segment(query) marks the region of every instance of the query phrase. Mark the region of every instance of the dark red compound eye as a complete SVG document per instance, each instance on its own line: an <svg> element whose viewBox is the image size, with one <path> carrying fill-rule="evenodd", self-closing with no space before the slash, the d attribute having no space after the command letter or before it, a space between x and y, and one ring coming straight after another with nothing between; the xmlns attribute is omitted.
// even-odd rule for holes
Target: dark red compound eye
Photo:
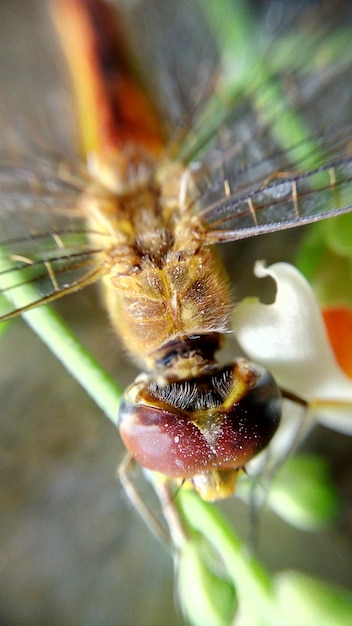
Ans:
<svg viewBox="0 0 352 626"><path fill-rule="evenodd" d="M216 470L224 470L241 468L270 442L279 424L281 413L281 395L271 373L242 359L237 362L191 380L174 382L165 386L158 385L155 381L136 381L127 389L119 413L119 428L124 444L138 463L145 467L172 477L191 479L195 476Z"/></svg>

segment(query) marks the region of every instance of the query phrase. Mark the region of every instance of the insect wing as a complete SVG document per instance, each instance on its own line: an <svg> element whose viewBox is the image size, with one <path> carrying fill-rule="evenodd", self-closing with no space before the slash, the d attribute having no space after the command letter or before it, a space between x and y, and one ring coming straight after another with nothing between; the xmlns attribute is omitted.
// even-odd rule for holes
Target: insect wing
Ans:
<svg viewBox="0 0 352 626"><path fill-rule="evenodd" d="M1 312L2 320L14 316L39 304L53 300L93 282L102 275L105 256L101 247L94 246L89 239L89 233L84 223L84 217L79 200L84 181L79 177L68 171L59 171L57 164L33 159L31 163L24 161L15 165L0 165L1 195L1 209L0 274Z"/></svg>
<svg viewBox="0 0 352 626"><path fill-rule="evenodd" d="M184 154L196 155L197 166L191 168L198 191L199 216L207 231L206 243L231 241L319 220L350 210L352 202L351 178L352 174L352 138L350 85L352 78L352 52L350 47L351 27L348 21L337 29L319 25L310 40L298 30L277 34L261 57L256 55L253 71L248 67L248 84L245 90L238 78L223 94L220 89L216 106L218 120L212 136L203 134L189 142ZM214 112L209 106L197 127L212 128ZM299 50L299 54L290 54L290 47L283 51L283 44L292 37L291 52ZM286 67L280 61L286 52Z"/></svg>
<svg viewBox="0 0 352 626"><path fill-rule="evenodd" d="M351 128L345 126L311 139L317 139L322 153L316 152L317 163L315 167L304 169L301 163L291 158L295 151L295 147L286 152L274 154L271 159L266 159L252 164L250 170L237 171L237 176L232 176L214 184L201 193L201 218L207 229L207 243L215 243L238 240L260 234L277 231L339 215L352 210L352 158L341 144L351 137ZM324 156L324 142L326 142L326 152ZM301 142L296 148L302 147ZM251 183L251 177L256 179Z"/></svg>

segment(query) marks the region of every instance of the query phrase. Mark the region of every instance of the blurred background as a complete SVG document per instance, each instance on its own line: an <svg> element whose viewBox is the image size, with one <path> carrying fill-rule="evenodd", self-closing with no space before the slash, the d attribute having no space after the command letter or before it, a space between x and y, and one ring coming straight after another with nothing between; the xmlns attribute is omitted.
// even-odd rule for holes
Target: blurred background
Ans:
<svg viewBox="0 0 352 626"><path fill-rule="evenodd" d="M173 563L167 551L156 542L128 502L115 476L124 452L118 432L21 319L12 323L1 339L0 350L0 626L88 626L181 625L183 620L174 604ZM62 72L59 60L59 51L49 26L46 0L0 0L0 89L4 102L18 102L43 132L44 140L59 151L71 151L66 135L75 133L69 104L62 93ZM322 428L317 428L305 445L329 459L342 504L340 516L333 528L313 534L297 531L267 511L262 513L258 556L270 571L294 568L322 577L325 581L351 587L352 573L352 465L352 440ZM123 387L133 380L137 370L128 364L99 304L95 287L57 303L57 309L86 346ZM230 253L240 279L236 287L239 298L255 288L250 283L254 259L289 260L294 255L298 234L290 232L239 243ZM249 535L250 515L247 507L235 499L220 506L245 540ZM53 117L56 126L51 137Z"/></svg>

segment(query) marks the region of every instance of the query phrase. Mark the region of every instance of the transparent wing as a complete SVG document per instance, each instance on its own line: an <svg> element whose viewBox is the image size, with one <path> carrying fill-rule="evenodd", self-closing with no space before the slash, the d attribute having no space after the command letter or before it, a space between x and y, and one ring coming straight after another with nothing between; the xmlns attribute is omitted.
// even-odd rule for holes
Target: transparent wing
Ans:
<svg viewBox="0 0 352 626"><path fill-rule="evenodd" d="M107 271L104 266L105 256L102 248L94 249L90 243L83 243L88 233L78 230L69 232L59 231L54 231L24 239L11 240L1 245L0 256L0 294L5 297L1 302L1 314L0 319L7 319L46 302L54 300L64 295L76 291L97 280ZM18 249L22 254L17 253Z"/></svg>
<svg viewBox="0 0 352 626"><path fill-rule="evenodd" d="M54 217L67 216L78 219L82 217L79 207L78 198L87 183L82 174L77 174L65 164L51 160L18 156L16 160L6 158L0 159L0 178L1 206L0 219L3 238L5 228L10 230L5 233L10 237L22 228L34 232L37 224L33 223L34 211L38 214L41 229L45 220L45 214L52 225ZM21 213L21 222L17 219Z"/></svg>
<svg viewBox="0 0 352 626"><path fill-rule="evenodd" d="M350 44L351 30L350 22L338 30L325 29L317 32L313 38L305 41L305 32L293 36L295 54L291 58L290 49L282 50L283 42L290 39L286 32L283 40L272 41L262 62L257 59L256 71L252 72L248 90L244 95L231 89L227 99L227 109L219 113L221 121L212 136L190 137L187 143L188 154L195 154L198 160L189 166L199 195L188 209L196 213L207 231L206 243L231 241L315 221L351 210L352 202L352 133L351 112L352 50ZM215 113L210 110L201 121L202 126L208 114L210 118ZM208 127L213 127L209 118Z"/></svg>
<svg viewBox="0 0 352 626"><path fill-rule="evenodd" d="M231 170L225 158L224 166L228 170L221 180L212 181L206 188L206 176L199 174L199 182L202 187L200 194L200 217L207 230L207 243L232 241L268 232L272 232L339 215L352 209L352 156L349 143L352 138L352 126L343 126L330 129L323 134L311 136L288 150L275 153L269 158L253 162L249 168ZM304 167L305 159L315 164L311 167ZM308 149L305 158L301 156L302 148Z"/></svg>
<svg viewBox="0 0 352 626"><path fill-rule="evenodd" d="M53 300L93 282L102 276L107 270L106 262L107 258L106 250L111 242L103 228L98 233L87 229L79 200L85 181L66 168L59 169L55 163L27 159L16 165L0 165L0 293L1 297L0 312L0 319L8 319L39 304ZM92 244L93 238L100 243Z"/></svg>

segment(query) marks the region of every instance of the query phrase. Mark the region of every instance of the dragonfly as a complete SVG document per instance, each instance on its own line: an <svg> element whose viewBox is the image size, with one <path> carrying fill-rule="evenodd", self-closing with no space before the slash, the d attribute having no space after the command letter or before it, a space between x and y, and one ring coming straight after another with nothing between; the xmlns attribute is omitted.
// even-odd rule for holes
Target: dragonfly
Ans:
<svg viewBox="0 0 352 626"><path fill-rule="evenodd" d="M133 361L144 371L126 390L119 409L118 426L128 453L128 459L197 491L203 499L213 501L233 495L237 477L249 461L268 445L279 427L284 394L268 370L242 357L223 365L216 356L230 330L234 303L230 282L214 248L218 245L311 223L349 212L352 206L352 126L342 92L338 119L317 119L320 103L333 98L351 78L352 64L351 53L331 55L327 66L319 67L319 56L325 35L334 39L334 31L318 30L310 48L310 66L305 66L298 52L283 75L281 64L258 64L251 72L249 85L228 90L215 58L214 67L205 77L201 56L197 61L197 84L184 111L179 65L169 86L170 119L162 119L160 103L144 85L126 45L117 8L103 0L53 0L52 5L54 20L69 68L81 132L81 150L86 164L72 168L65 158L53 160L23 156L0 164L0 199L3 213L9 213L1 235L0 278L3 322L99 281L111 323ZM303 109L311 130L288 145L275 135L282 111L279 95L292 101L288 112L301 119ZM303 31L296 31L293 49L306 38ZM222 71L231 75L231 63L224 61ZM165 34L165 68L170 72ZM273 50L268 45L265 59L270 59Z"/></svg>

